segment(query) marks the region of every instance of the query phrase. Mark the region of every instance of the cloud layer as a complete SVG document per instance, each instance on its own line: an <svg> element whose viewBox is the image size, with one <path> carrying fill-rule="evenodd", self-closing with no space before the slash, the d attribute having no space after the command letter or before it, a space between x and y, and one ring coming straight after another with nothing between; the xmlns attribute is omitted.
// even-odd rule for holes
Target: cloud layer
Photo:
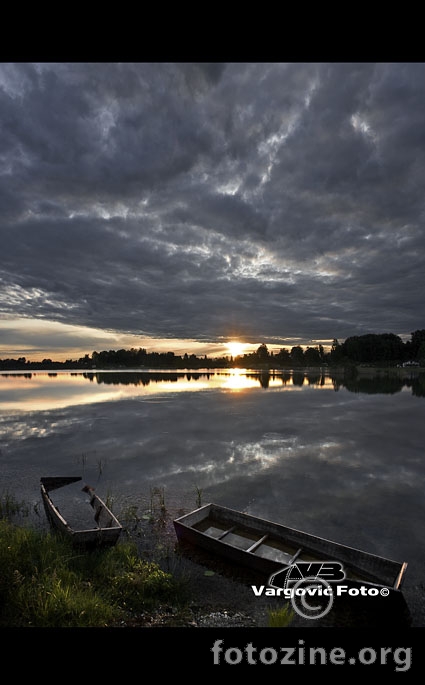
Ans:
<svg viewBox="0 0 425 685"><path fill-rule="evenodd" d="M265 63L207 64L96 63L26 64L0 64L0 241L0 316L36 318L136 335L207 342L239 336L251 342L331 340L369 332L393 332L403 336L425 326L424 280L425 64Z"/></svg>

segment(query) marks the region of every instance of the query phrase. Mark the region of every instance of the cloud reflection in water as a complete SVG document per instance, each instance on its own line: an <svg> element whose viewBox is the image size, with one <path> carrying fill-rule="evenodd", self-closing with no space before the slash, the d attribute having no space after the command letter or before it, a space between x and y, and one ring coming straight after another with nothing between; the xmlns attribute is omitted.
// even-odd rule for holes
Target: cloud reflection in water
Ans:
<svg viewBox="0 0 425 685"><path fill-rule="evenodd" d="M152 380L147 384L121 383L118 375L109 374L45 377L37 373L34 379L20 379L12 392L4 385L17 379L1 379L0 460L3 487L17 488L20 498L27 493L36 502L40 475L80 474L100 488L102 495L111 490L118 500L140 502L141 493L149 493L150 487L165 487L167 503L176 502L192 508L196 505L196 489L202 490L203 501L213 501L351 544L392 556L410 557L425 564L421 522L425 521L423 444L425 438L423 397L413 392L368 392L333 382L294 385L276 376L266 389L257 377L250 376L248 388L234 392L225 384L231 379L226 374L203 378L181 377L160 382ZM38 411L25 404L25 391L34 386L37 398L49 398L53 407ZM61 406L69 390L73 399L86 386L89 390L83 403ZM105 391L111 393L109 401L99 401ZM198 390L207 382L208 389Z"/></svg>

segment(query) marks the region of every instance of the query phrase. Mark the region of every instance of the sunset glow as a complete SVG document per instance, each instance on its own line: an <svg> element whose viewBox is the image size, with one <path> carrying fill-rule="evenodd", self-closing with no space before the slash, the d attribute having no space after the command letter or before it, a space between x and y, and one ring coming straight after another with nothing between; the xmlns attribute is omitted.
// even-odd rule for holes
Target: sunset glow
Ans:
<svg viewBox="0 0 425 685"><path fill-rule="evenodd" d="M241 355L245 352L246 352L246 345L243 343L236 341L232 341L226 344L226 345L231 356L235 357Z"/></svg>

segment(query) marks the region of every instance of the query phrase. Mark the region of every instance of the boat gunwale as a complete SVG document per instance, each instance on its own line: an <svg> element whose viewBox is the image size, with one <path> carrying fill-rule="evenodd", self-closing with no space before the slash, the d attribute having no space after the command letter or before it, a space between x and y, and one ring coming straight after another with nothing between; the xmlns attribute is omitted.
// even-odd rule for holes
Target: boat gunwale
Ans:
<svg viewBox="0 0 425 685"><path fill-rule="evenodd" d="M251 551L236 547L225 540L213 537L194 527L198 523L210 518L221 523L230 521L237 525L245 526L249 529L261 533L268 531L273 539L273 532L278 540L281 534L281 539L296 545L303 545L305 551L310 552L328 554L335 554L336 559L349 566L352 570L370 577L363 582L399 591L402 584L407 567L407 562L399 562L389 558L369 552L281 524L220 505L209 503L175 519L173 523L178 538L182 537L182 530L186 531L190 537L205 541L205 549L211 548L217 552L220 548L232 552L228 556L235 555L242 561L250 559L251 563L256 566L261 566L261 560L265 568L279 567L283 568L285 564L256 555ZM381 577L394 572L395 577L392 582L385 582ZM320 550L321 545L325 547L324 551ZM368 567L367 562L373 565ZM327 546L330 551L326 551Z"/></svg>
<svg viewBox="0 0 425 685"><path fill-rule="evenodd" d="M117 540L122 531L123 527L114 514L92 488L85 491L90 493L90 504L95 512L93 503L97 502L102 510L111 518L111 525L107 526L102 526L98 525L91 528L73 528L61 513L49 494L50 491L82 480L82 477L48 477L40 479L40 486L42 498L48 512L48 518L53 519L54 525L67 534L83 542L86 537L90 543L90 538L102 540L102 536L105 541L109 540Z"/></svg>

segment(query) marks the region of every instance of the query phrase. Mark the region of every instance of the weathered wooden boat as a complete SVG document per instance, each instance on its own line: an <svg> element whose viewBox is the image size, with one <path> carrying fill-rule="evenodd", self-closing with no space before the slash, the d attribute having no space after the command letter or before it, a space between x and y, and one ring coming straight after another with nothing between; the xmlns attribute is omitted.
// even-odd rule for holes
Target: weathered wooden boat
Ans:
<svg viewBox="0 0 425 685"><path fill-rule="evenodd" d="M270 578L286 567L298 562L335 561L342 563L345 574L344 585L355 586L365 585L380 588L384 587L396 592L400 591L408 563L395 561L260 518L215 504L210 503L172 521L178 541L203 548L206 552L218 555L232 563L247 567Z"/></svg>
<svg viewBox="0 0 425 685"><path fill-rule="evenodd" d="M81 476L60 477L44 477L40 479L41 494L47 517L52 527L60 531L70 537L75 544L86 546L112 546L116 544L122 532L122 526L116 517L96 493L92 487L85 485L81 490L89 495L89 503L93 510L93 525L90 519L87 527L83 525L76 527L69 522L60 511L58 505L53 502L50 493L55 490L82 480Z"/></svg>

